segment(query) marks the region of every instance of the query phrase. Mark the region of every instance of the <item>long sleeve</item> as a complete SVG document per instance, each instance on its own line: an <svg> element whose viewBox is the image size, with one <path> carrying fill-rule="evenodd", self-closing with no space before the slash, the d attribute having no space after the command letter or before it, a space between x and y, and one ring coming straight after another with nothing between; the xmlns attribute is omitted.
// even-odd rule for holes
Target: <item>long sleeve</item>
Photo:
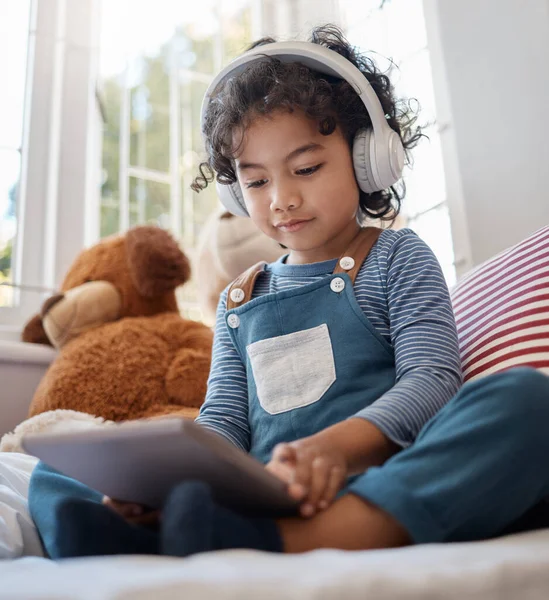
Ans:
<svg viewBox="0 0 549 600"><path fill-rule="evenodd" d="M221 295L217 310L211 370L208 381L208 387L205 402L196 421L200 424L222 435L244 451L249 451L250 445L250 431L248 421L248 396L246 370L230 338L225 320L227 289Z"/></svg>
<svg viewBox="0 0 549 600"><path fill-rule="evenodd" d="M367 419L380 429L387 437L402 447L409 446L415 439L421 429L457 392L462 382L462 378L456 327L448 290L440 267L430 248L410 230L402 230L393 234L379 253L379 284L387 303L390 337L395 352L396 382L394 386L371 405L358 412L355 416ZM357 286L361 287L358 273Z"/></svg>

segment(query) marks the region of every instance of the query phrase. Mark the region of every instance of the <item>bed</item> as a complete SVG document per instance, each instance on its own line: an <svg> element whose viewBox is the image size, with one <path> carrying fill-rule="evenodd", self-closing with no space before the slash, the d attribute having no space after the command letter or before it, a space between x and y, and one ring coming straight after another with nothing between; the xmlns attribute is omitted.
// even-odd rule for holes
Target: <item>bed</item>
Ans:
<svg viewBox="0 0 549 600"><path fill-rule="evenodd" d="M294 556L245 551L227 551L181 559L158 557L111 557L78 559L55 563L42 558L28 557L0 564L0 598L18 599L75 598L101 600L143 599L166 600L170 599L265 600L282 598L300 600L326 599L425 600L477 600L540 600L549 598L549 529L526 534L521 534L487 542L444 545L428 545L403 549L353 553L327 550Z"/></svg>

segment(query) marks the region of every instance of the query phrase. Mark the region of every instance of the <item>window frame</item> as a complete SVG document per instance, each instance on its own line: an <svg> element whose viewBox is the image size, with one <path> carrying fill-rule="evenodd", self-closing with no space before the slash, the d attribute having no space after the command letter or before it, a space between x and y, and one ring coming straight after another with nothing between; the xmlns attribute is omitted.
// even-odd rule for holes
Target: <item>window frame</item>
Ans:
<svg viewBox="0 0 549 600"><path fill-rule="evenodd" d="M60 286L62 277L76 254L86 245L98 238L98 211L97 190L99 170L89 166L95 164L100 140L97 134L100 112L95 92L99 19L98 0L80 0L76 3L65 0L32 0L29 32L20 179L16 209L17 227L13 258L14 284L22 287L16 290L14 307L0 307L0 339L17 339L26 321L39 310L43 298ZM42 294L30 289L42 289Z"/></svg>

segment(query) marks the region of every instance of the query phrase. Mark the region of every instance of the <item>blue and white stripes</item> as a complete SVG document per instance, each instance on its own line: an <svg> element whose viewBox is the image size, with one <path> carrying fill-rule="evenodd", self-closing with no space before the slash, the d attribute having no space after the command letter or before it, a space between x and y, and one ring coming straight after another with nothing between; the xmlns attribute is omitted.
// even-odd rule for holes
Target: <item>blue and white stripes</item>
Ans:
<svg viewBox="0 0 549 600"><path fill-rule="evenodd" d="M457 391L461 383L461 370L456 329L448 291L438 262L427 245L410 230L386 230L381 235L359 272L355 284L355 295L362 310L375 328L395 349L396 379L395 386L356 415L367 419L398 445L405 447L411 444L423 426ZM250 443L246 370L230 338L225 320L227 290L224 290L218 307L212 363L206 400L197 421L219 433L247 452ZM313 282L333 272L336 260L310 265L287 265L278 260L259 276L254 291L254 297L302 286Z"/></svg>

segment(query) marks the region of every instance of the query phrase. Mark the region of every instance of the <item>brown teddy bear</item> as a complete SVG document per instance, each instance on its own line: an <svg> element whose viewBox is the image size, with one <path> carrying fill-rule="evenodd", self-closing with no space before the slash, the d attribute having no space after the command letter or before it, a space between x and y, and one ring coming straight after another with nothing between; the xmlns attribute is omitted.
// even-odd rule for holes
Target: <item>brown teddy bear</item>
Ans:
<svg viewBox="0 0 549 600"><path fill-rule="evenodd" d="M50 344L59 349L59 353L41 381L30 406L29 416L66 409L114 421L169 415L195 417L204 399L211 358L212 332L204 324L182 318L177 307L175 289L190 278L189 262L175 241L165 230L149 225L129 230L125 235L105 239L80 254L71 267L61 287L61 293L46 300L41 313L30 320L22 335L23 341Z"/></svg>

